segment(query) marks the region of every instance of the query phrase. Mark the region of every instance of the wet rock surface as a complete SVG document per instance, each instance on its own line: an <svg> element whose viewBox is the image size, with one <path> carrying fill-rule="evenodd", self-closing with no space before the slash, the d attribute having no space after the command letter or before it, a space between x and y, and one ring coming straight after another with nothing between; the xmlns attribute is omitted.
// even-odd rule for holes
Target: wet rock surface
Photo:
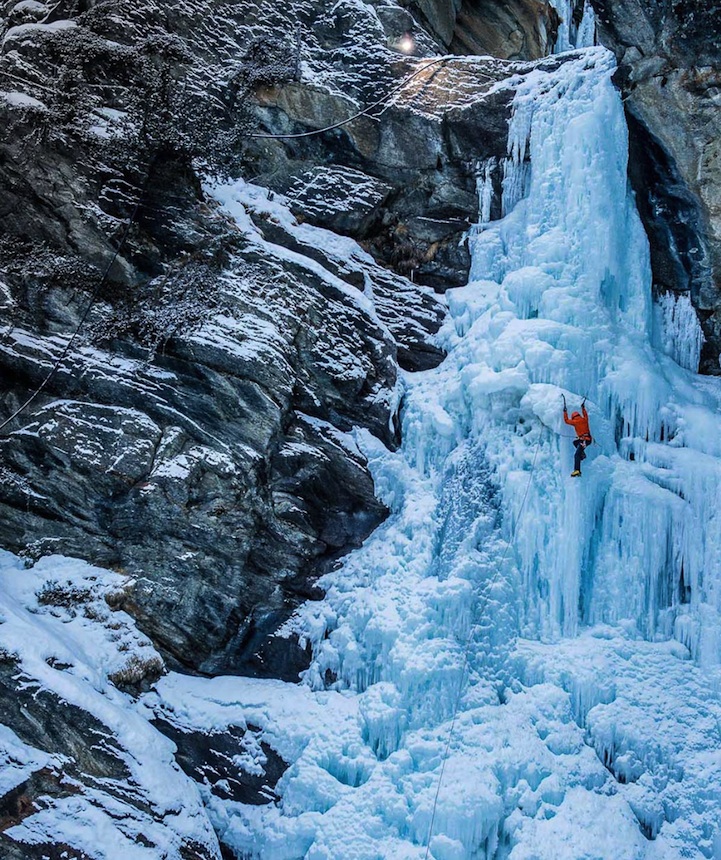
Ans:
<svg viewBox="0 0 721 860"><path fill-rule="evenodd" d="M550 52L556 37L558 26L558 15L550 4L536 0L462 0L455 25L451 47L454 51L512 59L528 60L541 58Z"/></svg>
<svg viewBox="0 0 721 860"><path fill-rule="evenodd" d="M469 54L507 59L530 60L541 58L550 53L557 33L558 25L558 16L554 8L543 0L415 0L410 6L446 48L457 54Z"/></svg>

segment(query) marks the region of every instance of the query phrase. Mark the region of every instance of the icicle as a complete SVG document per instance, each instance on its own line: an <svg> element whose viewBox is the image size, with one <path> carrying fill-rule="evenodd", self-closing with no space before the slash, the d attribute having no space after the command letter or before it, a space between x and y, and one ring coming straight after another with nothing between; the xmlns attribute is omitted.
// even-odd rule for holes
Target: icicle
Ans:
<svg viewBox="0 0 721 860"><path fill-rule="evenodd" d="M596 19L594 10L591 4L590 0L584 0L584 4L582 17L577 29L575 44L575 48L582 48L591 47L597 44L596 39Z"/></svg>
<svg viewBox="0 0 721 860"><path fill-rule="evenodd" d="M534 107L532 100L522 100L516 97L510 122L507 148L508 156L503 162L502 199L502 216L504 217L512 211L518 202L527 195L530 179L530 164L526 159Z"/></svg>
<svg viewBox="0 0 721 860"><path fill-rule="evenodd" d="M666 292L659 297L656 304L657 311L656 316L655 339L657 347L671 357L682 367L697 372L704 338L696 312L688 295Z"/></svg>
<svg viewBox="0 0 721 860"><path fill-rule="evenodd" d="M581 0L550 0L550 4L557 12L560 19L560 23L557 36L552 53L556 54L574 49L592 47L595 43L595 14L589 0L584 0L581 8L580 19L578 17L578 10L581 5Z"/></svg>
<svg viewBox="0 0 721 860"><path fill-rule="evenodd" d="M493 183L493 174L497 166L497 158L490 158L483 162L479 166L477 180L477 190L479 201L479 226L483 226L491 221L491 209L493 201L494 192Z"/></svg>

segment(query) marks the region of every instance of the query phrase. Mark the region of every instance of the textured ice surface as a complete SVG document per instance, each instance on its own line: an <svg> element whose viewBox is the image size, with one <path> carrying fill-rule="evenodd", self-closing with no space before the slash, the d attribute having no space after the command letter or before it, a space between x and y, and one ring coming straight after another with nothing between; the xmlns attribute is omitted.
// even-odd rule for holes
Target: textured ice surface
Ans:
<svg viewBox="0 0 721 860"><path fill-rule="evenodd" d="M313 664L298 687L265 680L165 678L147 704L191 726L256 725L290 765L277 787L279 802L254 808L205 796L215 827L240 856L279 860L418 860L425 855L442 764L448 749L427 855L438 860L615 860L721 857L720 555L721 385L694 375L699 333L686 306L653 306L647 242L626 180L627 132L610 53L592 47L552 71L531 71L518 87L509 134L509 157L503 165L484 165L479 178L482 221L471 236L472 282L448 294L449 316L441 335L449 357L438 369L405 377L402 449L392 454L368 435L357 434L391 517L325 581L326 599L307 604L289 624L313 647ZM580 480L571 480L572 434L561 418L561 393L575 409L586 396L595 439ZM492 170L503 170L503 220L489 223Z"/></svg>
<svg viewBox="0 0 721 860"><path fill-rule="evenodd" d="M655 324L656 346L671 357L680 365L695 372L698 370L701 350L704 340L700 324L688 294L676 294L669 292L660 296L657 302Z"/></svg>

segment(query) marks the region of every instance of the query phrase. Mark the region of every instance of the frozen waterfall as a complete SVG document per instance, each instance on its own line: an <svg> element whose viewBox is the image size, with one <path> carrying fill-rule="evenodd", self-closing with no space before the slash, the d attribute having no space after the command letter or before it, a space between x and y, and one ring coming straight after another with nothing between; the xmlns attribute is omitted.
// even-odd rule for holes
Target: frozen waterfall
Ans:
<svg viewBox="0 0 721 860"><path fill-rule="evenodd" d="M265 807L205 798L221 837L242 856L272 860L418 860L424 859L442 760L448 751L428 855L436 860L548 860L721 858L721 704L718 693L721 652L721 384L694 374L700 343L692 308L652 303L648 244L627 183L627 134L622 103L611 82L614 60L604 49L594 48L525 75L515 95L506 164L487 164L479 184L482 220L469 239L473 258L471 283L448 294L449 317L441 335L449 356L439 368L405 377L402 449L392 454L367 434L348 442L364 449L391 517L324 582L325 600L307 604L289 625L313 646L314 659L302 685L234 678L202 679L172 675L160 681L156 707L172 708L175 718L203 728L253 724L291 765L276 787L280 800ZM571 480L571 432L562 422L561 393L574 409L586 396L594 439L580 480ZM503 219L490 222L491 170L503 171Z"/></svg>
<svg viewBox="0 0 721 860"><path fill-rule="evenodd" d="M559 53L573 49L590 47L595 44L595 29L596 23L594 10L589 0L550 0L550 4L557 13L560 21L557 35L553 49L553 53Z"/></svg>

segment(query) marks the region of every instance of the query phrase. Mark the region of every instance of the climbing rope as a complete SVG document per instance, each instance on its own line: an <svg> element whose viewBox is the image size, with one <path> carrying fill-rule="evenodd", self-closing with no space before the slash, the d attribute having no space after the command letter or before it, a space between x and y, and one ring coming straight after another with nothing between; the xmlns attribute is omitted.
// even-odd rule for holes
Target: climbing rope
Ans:
<svg viewBox="0 0 721 860"><path fill-rule="evenodd" d="M50 93L54 93L53 89L42 84L37 83L21 77L0 68L0 74L6 77Z"/></svg>
<svg viewBox="0 0 721 860"><path fill-rule="evenodd" d="M432 813L426 841L425 860L428 860L439 798L446 764L448 759L463 692L473 633L478 625L475 621L470 627L465 646L461 676L454 706L451 724L441 764L440 772L432 809ZM515 540L516 533L523 513L533 479L537 457L540 447L543 432L540 432L536 444L528 480L515 523L494 577L502 567ZM490 597L487 595L482 609L486 608Z"/></svg>
<svg viewBox="0 0 721 860"><path fill-rule="evenodd" d="M57 87L50 87L45 85L20 76L4 69L0 69L0 75L39 89L52 94L58 93ZM103 83L93 84L83 80L82 86L95 89L107 89L109 88L126 90L130 88L115 82L111 83Z"/></svg>
<svg viewBox="0 0 721 860"><path fill-rule="evenodd" d="M247 135L256 139L291 139L302 138L331 131L343 126L363 116L369 116L371 111L382 104L386 103L379 116L390 106L390 99L397 93L406 87L408 83L423 72L432 67L447 62L450 58L446 56L427 63L410 75L396 87L382 97L355 114L341 121L322 128L299 133L285 134L277 134L265 133ZM490 79L491 75L484 75ZM370 117L376 119L379 117Z"/></svg>
<svg viewBox="0 0 721 860"><path fill-rule="evenodd" d="M102 287L105 283L113 266L125 244L129 236L131 228L136 218L147 189L155 159L153 159L150 164L144 181L137 199L119 243L95 287L85 310L79 322L72 335L40 384L20 406L7 418L0 425L0 433L32 404L49 383L58 370L70 351L90 313Z"/></svg>
<svg viewBox="0 0 721 860"><path fill-rule="evenodd" d="M386 94L360 111L345 119L325 127L304 132L283 134L265 133L253 133L246 136L255 139L297 139L326 133L348 124L363 116L370 116L371 111L383 104L383 110L376 116L370 117L376 119L384 113L390 105L390 99L404 88L415 78L430 68L448 62L450 57L445 56L426 63L419 69L412 73L396 87ZM53 88L27 79L0 68L0 74L14 80L50 93L57 92ZM85 87L106 88L115 84L94 84L84 83ZM492 76L479 73L488 80L493 80Z"/></svg>

